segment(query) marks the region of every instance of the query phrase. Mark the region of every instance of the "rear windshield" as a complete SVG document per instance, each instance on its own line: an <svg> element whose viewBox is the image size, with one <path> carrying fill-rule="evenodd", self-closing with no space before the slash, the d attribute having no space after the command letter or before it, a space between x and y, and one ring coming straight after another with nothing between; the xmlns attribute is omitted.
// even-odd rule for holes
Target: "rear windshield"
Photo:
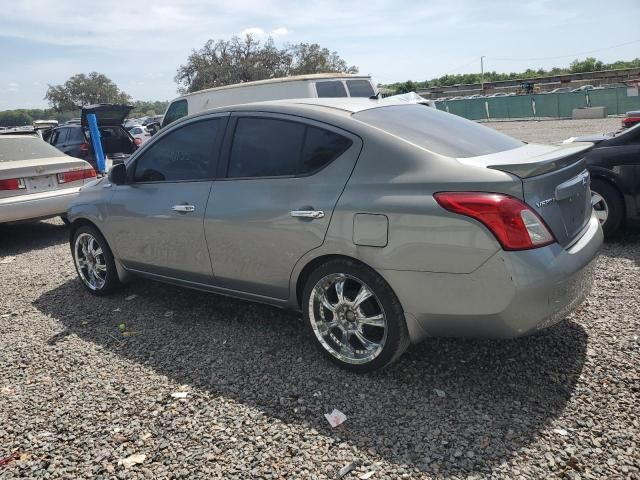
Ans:
<svg viewBox="0 0 640 480"><path fill-rule="evenodd" d="M375 95L375 93L371 84L368 80L347 80L346 82L351 97L363 97L368 98Z"/></svg>
<svg viewBox="0 0 640 480"><path fill-rule="evenodd" d="M445 113L424 105L401 105L375 108L361 111L353 114L354 118L393 134L408 141L438 154L456 158L465 158L496 153L524 146L522 142L477 123L452 114Z"/></svg>
<svg viewBox="0 0 640 480"><path fill-rule="evenodd" d="M58 157L62 157L65 155L54 147L44 141L38 137L0 137L0 162L4 162L43 158Z"/></svg>

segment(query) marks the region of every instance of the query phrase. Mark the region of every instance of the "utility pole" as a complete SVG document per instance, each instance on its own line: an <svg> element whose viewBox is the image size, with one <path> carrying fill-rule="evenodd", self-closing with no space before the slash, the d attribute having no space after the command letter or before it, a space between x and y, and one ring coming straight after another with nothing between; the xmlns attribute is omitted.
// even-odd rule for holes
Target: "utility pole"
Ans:
<svg viewBox="0 0 640 480"><path fill-rule="evenodd" d="M482 56L480 57L481 63L481 90L483 94L484 92L484 70L483 61L486 56Z"/></svg>

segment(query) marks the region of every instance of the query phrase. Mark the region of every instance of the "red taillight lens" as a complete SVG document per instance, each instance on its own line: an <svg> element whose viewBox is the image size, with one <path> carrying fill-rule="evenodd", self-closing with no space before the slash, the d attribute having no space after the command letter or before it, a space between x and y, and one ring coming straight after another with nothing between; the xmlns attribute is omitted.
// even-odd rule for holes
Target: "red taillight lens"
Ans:
<svg viewBox="0 0 640 480"><path fill-rule="evenodd" d="M555 239L542 220L529 206L516 198L501 194L477 192L442 192L434 195L437 202L448 211L473 218L484 224L494 235L505 250L523 250L541 247L553 243Z"/></svg>
<svg viewBox="0 0 640 480"><path fill-rule="evenodd" d="M88 152L89 150L89 144L87 143L84 143L80 144L79 148L81 152Z"/></svg>
<svg viewBox="0 0 640 480"><path fill-rule="evenodd" d="M25 189L26 185L24 179L20 178L15 178L11 179L0 179L0 190L18 190Z"/></svg>
<svg viewBox="0 0 640 480"><path fill-rule="evenodd" d="M90 169L76 170L57 174L58 183L68 183L85 179L92 178L96 177L96 171L92 168L88 168Z"/></svg>

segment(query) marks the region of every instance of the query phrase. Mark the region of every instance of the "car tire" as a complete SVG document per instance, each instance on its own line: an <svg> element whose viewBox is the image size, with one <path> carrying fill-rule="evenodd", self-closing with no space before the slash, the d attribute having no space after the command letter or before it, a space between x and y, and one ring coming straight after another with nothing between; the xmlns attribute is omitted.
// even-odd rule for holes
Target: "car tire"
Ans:
<svg viewBox="0 0 640 480"><path fill-rule="evenodd" d="M82 285L91 293L100 296L108 295L118 289L121 285L118 276L113 255L107 242L101 233L94 226L84 225L76 229L72 236L70 244L75 268Z"/></svg>
<svg viewBox="0 0 640 480"><path fill-rule="evenodd" d="M409 346L410 341L402 307L398 299L386 281L372 269L358 262L348 259L336 259L329 261L312 271L305 281L302 299L302 309L306 324L321 351L331 360L341 366L354 371L364 373L384 368L398 359Z"/></svg>
<svg viewBox="0 0 640 480"><path fill-rule="evenodd" d="M617 233L623 223L624 213L624 206L622 197L619 191L609 182L597 179L592 179L591 183L592 203L594 210L600 220L604 232L605 238L611 238Z"/></svg>

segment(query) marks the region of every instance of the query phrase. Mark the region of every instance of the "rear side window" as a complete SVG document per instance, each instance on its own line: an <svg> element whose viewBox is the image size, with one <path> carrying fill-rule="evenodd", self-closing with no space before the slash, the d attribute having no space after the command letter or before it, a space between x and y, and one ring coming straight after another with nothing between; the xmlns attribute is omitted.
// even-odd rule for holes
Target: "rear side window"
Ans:
<svg viewBox="0 0 640 480"><path fill-rule="evenodd" d="M354 118L393 134L430 151L446 156L457 158L464 158L485 155L505 151L523 146L523 143L493 129L455 115L440 111L423 105L413 104L409 105L380 107L361 111L353 114Z"/></svg>
<svg viewBox="0 0 640 480"><path fill-rule="evenodd" d="M181 181L190 180L205 180L211 177L210 173L217 163L222 124L220 119L209 119L195 123L191 123L171 132L159 139L143 152L136 162L134 177L135 182Z"/></svg>
<svg viewBox="0 0 640 480"><path fill-rule="evenodd" d="M85 140L81 128L70 128L69 131L69 135L67 141L71 143L83 143Z"/></svg>
<svg viewBox="0 0 640 480"><path fill-rule="evenodd" d="M351 97L363 97L368 98L375 95L374 89L371 84L368 80L347 80L346 83Z"/></svg>
<svg viewBox="0 0 640 480"><path fill-rule="evenodd" d="M56 145L60 145L66 141L68 133L69 128L63 128L55 131L52 136L51 140L51 144Z"/></svg>
<svg viewBox="0 0 640 480"><path fill-rule="evenodd" d="M317 97L323 98L347 97L347 93L345 89L344 84L340 81L322 81L316 83Z"/></svg>
<svg viewBox="0 0 640 480"><path fill-rule="evenodd" d="M231 178L243 178L306 175L320 169L338 157L348 149L352 142L339 134L319 128L285 120L265 118L242 118L238 120L232 145L227 176Z"/></svg>
<svg viewBox="0 0 640 480"><path fill-rule="evenodd" d="M175 121L183 117L188 115L188 105L186 100L182 99L174 102L170 105L164 117L162 127L166 126Z"/></svg>

